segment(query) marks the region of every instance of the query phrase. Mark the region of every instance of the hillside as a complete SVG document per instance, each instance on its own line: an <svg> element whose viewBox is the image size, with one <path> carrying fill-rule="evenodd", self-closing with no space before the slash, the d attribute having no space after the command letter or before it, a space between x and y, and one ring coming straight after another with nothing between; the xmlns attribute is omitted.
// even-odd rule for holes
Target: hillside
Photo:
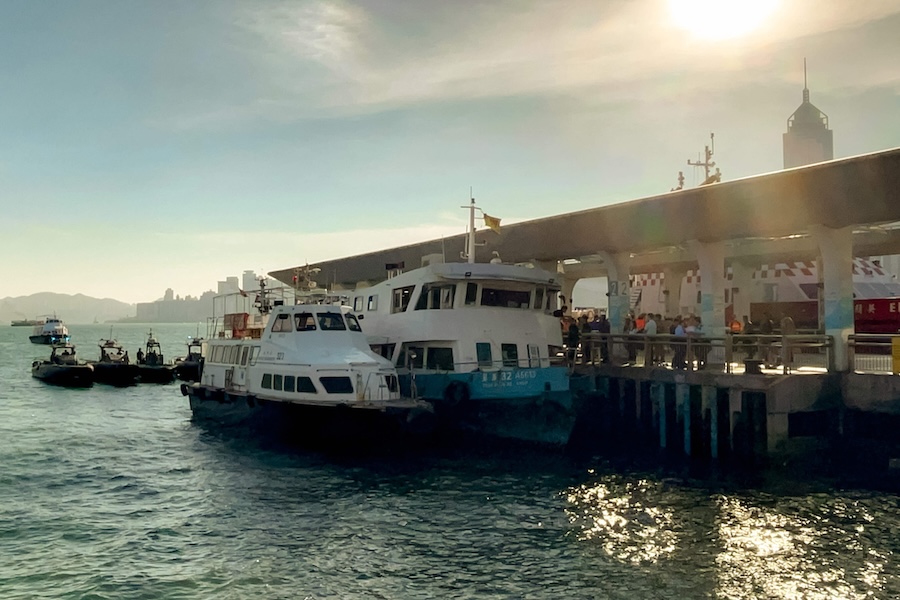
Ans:
<svg viewBox="0 0 900 600"><path fill-rule="evenodd" d="M44 292L25 296L0 298L0 325L7 325L14 319L34 319L41 316L54 314L67 323L72 324L112 321L128 317L134 317L136 309L134 305L107 298L99 299L79 294L73 295Z"/></svg>

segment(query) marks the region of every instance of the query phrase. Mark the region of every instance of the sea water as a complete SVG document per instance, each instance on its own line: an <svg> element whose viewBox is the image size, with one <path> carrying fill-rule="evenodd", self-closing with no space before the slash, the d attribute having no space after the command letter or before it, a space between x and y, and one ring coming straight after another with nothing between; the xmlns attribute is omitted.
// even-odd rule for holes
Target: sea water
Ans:
<svg viewBox="0 0 900 600"><path fill-rule="evenodd" d="M687 479L552 451L502 447L474 450L453 447L385 453L322 454L312 450L281 447L259 436L211 429L195 424L177 384L74 390L50 387L30 376L31 361L49 356L49 348L28 342L29 328L0 327L0 599L261 598L337 599L472 598L484 599L705 598L900 598L900 503L897 495L864 489L838 489L826 482L807 481L772 488ZM196 334L196 324L152 326L168 359L185 353L187 337ZM69 326L82 358L98 356L97 341L110 336L109 325ZM145 341L149 325L115 325L112 331L133 357Z"/></svg>

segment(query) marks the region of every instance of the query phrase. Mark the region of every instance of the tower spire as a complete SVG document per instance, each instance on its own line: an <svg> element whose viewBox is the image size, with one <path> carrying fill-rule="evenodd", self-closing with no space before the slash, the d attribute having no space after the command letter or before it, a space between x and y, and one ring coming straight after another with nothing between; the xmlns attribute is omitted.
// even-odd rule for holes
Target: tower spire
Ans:
<svg viewBox="0 0 900 600"><path fill-rule="evenodd" d="M809 101L809 92L807 80L807 60L808 59L804 58L804 81L803 98L803 102L808 103Z"/></svg>

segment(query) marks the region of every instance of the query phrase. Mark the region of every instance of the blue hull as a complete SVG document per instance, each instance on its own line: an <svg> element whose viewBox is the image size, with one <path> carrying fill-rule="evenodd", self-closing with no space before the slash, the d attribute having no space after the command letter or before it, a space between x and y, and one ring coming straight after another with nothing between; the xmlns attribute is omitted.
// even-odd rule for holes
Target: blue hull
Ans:
<svg viewBox="0 0 900 600"><path fill-rule="evenodd" d="M563 446L567 444L574 428L577 414L575 394L570 386L570 378L565 367L455 373L416 374L414 394L409 374L400 376L401 392L405 395L415 395L433 403L440 421L444 424L481 435L543 444Z"/></svg>

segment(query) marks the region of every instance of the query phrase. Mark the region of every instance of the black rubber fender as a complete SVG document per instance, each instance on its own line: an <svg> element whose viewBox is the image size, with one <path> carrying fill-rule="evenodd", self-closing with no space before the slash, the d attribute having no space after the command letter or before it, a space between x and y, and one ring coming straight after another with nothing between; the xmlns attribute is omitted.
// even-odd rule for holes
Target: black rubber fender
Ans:
<svg viewBox="0 0 900 600"><path fill-rule="evenodd" d="M468 384L460 381L453 381L444 389L443 398L445 405L452 408L467 403L470 398L470 392Z"/></svg>

